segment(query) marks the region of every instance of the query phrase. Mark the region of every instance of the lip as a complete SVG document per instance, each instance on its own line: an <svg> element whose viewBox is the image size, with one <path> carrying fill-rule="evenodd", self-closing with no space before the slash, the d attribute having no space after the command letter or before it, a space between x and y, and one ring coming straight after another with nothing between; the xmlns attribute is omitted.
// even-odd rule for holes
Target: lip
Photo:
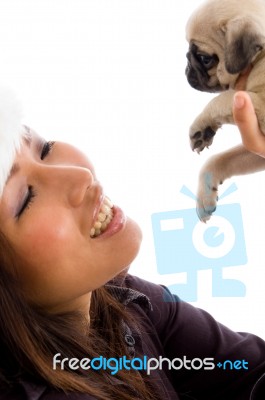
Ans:
<svg viewBox="0 0 265 400"><path fill-rule="evenodd" d="M122 230L125 225L126 221L126 217L124 213L119 207L115 206L114 205L112 209L113 213L113 217L109 224L108 225L105 231L98 236L94 237L93 240L99 240L107 238L116 234L117 233Z"/></svg>

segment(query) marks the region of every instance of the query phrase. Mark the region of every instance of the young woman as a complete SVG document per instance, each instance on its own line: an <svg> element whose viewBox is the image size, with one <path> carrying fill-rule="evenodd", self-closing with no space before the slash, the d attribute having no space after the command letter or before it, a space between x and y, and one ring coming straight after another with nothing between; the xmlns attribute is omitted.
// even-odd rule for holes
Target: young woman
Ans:
<svg viewBox="0 0 265 400"><path fill-rule="evenodd" d="M107 400L152 399L255 400L265 398L264 378L265 370L265 342L252 334L233 332L217 322L207 313L182 302L165 288L132 276L128 272L128 267L136 256L141 242L141 232L137 224L125 215L118 206L113 206L100 184L92 164L86 156L69 144L58 142L47 142L32 130L14 123L15 110L11 108L6 114L1 110L0 115L4 122L0 128L0 376L0 399L24 400ZM238 98L234 113L243 136L250 132L256 135L258 130L254 113L250 110L251 104L246 101L243 109Z"/></svg>

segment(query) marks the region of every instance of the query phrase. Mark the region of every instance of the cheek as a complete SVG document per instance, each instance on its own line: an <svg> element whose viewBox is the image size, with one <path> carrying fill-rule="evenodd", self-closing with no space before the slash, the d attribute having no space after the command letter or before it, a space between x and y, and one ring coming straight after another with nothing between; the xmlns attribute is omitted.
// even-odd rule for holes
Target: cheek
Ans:
<svg viewBox="0 0 265 400"><path fill-rule="evenodd" d="M79 269L80 277L76 272L76 262L80 265L85 265L84 260L87 255L86 251L80 253L79 248L82 239L74 223L74 221L65 215L60 215L54 212L51 215L46 212L44 216L32 220L20 234L20 240L15 240L17 257L19 261L17 266L19 278L26 293L32 301L44 305L53 305L64 301L76 296L75 288L80 288L80 283L85 282L87 272L84 267ZM80 290L84 291L82 286Z"/></svg>
<svg viewBox="0 0 265 400"><path fill-rule="evenodd" d="M69 261L76 253L76 249L77 241L80 240L79 233L73 221L69 216L60 214L58 212L46 213L39 213L35 218L31 218L26 225L15 242L15 247L17 255L23 266L20 270L21 276L28 280L36 282L36 284L43 279L44 274L48 280L55 279L58 274L63 275L63 269L67 267Z"/></svg>
<svg viewBox="0 0 265 400"><path fill-rule="evenodd" d="M40 262L43 259L51 257L53 260L56 253L64 251L65 244L71 240L71 232L74 236L74 227L72 223L63 216L53 213L50 215L44 212L44 216L34 220L31 224L29 223L21 236L23 237L20 249L24 254L27 254L30 259L37 257Z"/></svg>

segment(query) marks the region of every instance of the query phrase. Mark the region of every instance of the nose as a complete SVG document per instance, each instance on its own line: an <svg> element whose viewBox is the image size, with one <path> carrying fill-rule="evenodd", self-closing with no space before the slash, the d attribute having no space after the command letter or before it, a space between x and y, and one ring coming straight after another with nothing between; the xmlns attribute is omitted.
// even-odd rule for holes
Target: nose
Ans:
<svg viewBox="0 0 265 400"><path fill-rule="evenodd" d="M48 190L51 196L56 195L57 199L59 197L66 203L73 207L78 207L83 201L88 190L93 184L95 179L90 169L78 166L52 165L41 165L35 170L36 174L37 184L43 186L45 190Z"/></svg>

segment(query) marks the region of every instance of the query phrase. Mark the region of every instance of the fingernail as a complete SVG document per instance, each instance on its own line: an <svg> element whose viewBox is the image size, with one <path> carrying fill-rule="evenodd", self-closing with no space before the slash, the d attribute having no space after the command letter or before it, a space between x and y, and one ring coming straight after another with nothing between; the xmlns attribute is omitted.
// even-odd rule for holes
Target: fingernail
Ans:
<svg viewBox="0 0 265 400"><path fill-rule="evenodd" d="M235 94L234 99L234 104L237 109L241 109L243 108L245 104L245 100L244 99L241 95L237 94Z"/></svg>

